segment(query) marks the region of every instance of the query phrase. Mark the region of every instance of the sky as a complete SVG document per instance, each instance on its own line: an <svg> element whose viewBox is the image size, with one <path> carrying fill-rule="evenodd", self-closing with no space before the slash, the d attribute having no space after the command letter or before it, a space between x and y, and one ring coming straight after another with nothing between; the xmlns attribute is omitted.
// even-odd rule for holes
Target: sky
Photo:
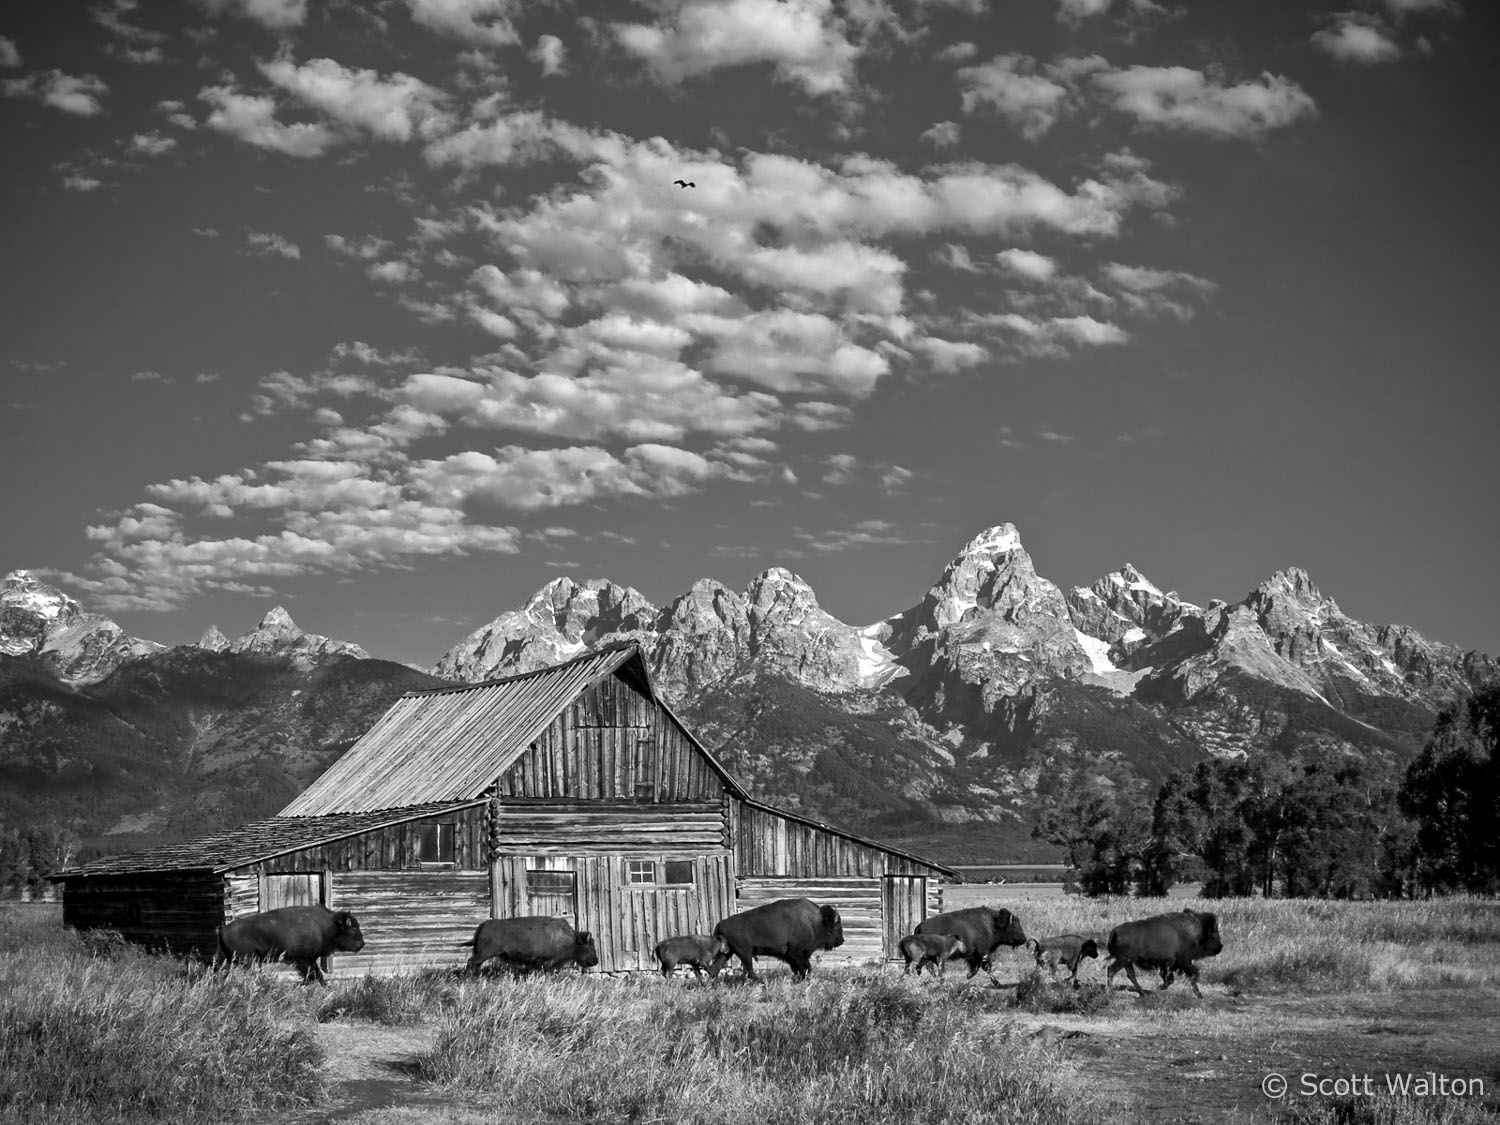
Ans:
<svg viewBox="0 0 1500 1125"><path fill-rule="evenodd" d="M1040 574L1067 588L1129 563L1190 601L1237 600L1279 568L1299 565L1354 618L1411 625L1433 639L1499 654L1495 322L1500 283L1500 110L1496 6L1467 0L610 0L98 0L10 0L0 14L0 573L26 567L142 637L185 644L214 623L233 637L281 603L304 629L360 643L374 655L422 665L556 576L612 579L663 605L705 576L738 588L772 565L802 574L834 616L860 626L912 606L969 538L997 523L1014 522Z"/></svg>

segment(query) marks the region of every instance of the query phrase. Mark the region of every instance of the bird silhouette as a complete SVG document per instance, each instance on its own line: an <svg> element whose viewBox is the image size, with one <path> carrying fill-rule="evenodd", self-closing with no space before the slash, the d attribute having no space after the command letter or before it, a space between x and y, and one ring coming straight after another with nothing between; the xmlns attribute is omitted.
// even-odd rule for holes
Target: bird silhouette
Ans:
<svg viewBox="0 0 1500 1125"><path fill-rule="evenodd" d="M673 183L680 188L695 188L697 183L686 181L681 179L677 179Z"/></svg>

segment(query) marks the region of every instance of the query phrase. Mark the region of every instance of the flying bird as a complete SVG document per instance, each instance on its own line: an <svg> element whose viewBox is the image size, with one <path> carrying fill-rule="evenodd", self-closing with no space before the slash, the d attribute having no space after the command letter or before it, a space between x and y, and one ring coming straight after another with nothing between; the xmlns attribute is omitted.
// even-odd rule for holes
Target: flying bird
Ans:
<svg viewBox="0 0 1500 1125"><path fill-rule="evenodd" d="M695 188L697 183L686 181L681 179L677 179L673 183L680 188Z"/></svg>

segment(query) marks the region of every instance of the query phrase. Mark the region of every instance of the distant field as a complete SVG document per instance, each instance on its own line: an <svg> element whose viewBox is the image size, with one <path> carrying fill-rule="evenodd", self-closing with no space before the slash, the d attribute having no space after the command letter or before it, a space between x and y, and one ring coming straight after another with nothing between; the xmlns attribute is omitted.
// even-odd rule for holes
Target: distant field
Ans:
<svg viewBox="0 0 1500 1125"><path fill-rule="evenodd" d="M1063 864L1004 864L998 865L954 866L954 870L960 873L967 882L1003 881L1008 883L1019 882L1048 882L1063 883L1067 866Z"/></svg>
<svg viewBox="0 0 1500 1125"><path fill-rule="evenodd" d="M1036 973L1025 950L1000 950L993 980L951 968L944 979L904 977L899 967L815 968L810 983L794 983L783 966L764 963L765 986L747 986L729 971L715 984L643 974L471 979L440 973L302 988L269 971L218 973L63 930L57 906L0 906L0 1122L307 1124L335 1119L354 1125L643 1125L668 1122L700 1125L991 1125L1000 1120L1052 1125L1236 1123L1246 1125L1494 1125L1500 1106L1500 902L1472 897L1404 903L1036 897L1030 884L950 887L947 907L983 902L1015 910L1030 935L1076 932L1101 936L1119 922L1189 905L1218 914L1226 949L1202 964L1202 1001L1179 983L1166 992L1105 991L1101 963L1086 961L1078 992ZM1430 1074L1464 1083L1459 1095L1403 1098L1380 1093L1388 1076ZM1305 1092L1303 1083L1369 1075L1371 1093ZM1273 1073L1290 1079L1290 1095L1268 1100L1261 1085Z"/></svg>

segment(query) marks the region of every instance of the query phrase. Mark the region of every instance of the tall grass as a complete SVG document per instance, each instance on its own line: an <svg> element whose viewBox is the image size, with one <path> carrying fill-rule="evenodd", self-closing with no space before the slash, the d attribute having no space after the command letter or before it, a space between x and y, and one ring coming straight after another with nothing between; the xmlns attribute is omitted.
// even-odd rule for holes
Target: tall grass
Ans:
<svg viewBox="0 0 1500 1125"><path fill-rule="evenodd" d="M193 1120L231 1116L243 1110L292 1108L312 1104L322 1096L321 1054L299 997L260 974L212 974L199 967L102 942L110 956L97 955L53 920L45 942L36 941L43 927L36 907L10 907L0 911L0 1107L7 1121L70 1121Z"/></svg>
<svg viewBox="0 0 1500 1125"><path fill-rule="evenodd" d="M949 992L891 976L828 974L804 986L780 978L757 988L666 989L581 979L475 982L440 1025L436 1047L421 1065L427 1080L458 1090L485 1090L503 1110L591 1122L669 1121L692 1125L867 1123L989 1123L999 1120L1047 1125L1105 1120L1094 1107L1054 1076L1055 1059L1004 1023L976 1018Z"/></svg>
<svg viewBox="0 0 1500 1125"><path fill-rule="evenodd" d="M1102 950L1099 962L1085 961L1079 979L1101 978L1108 960L1105 943L1110 929L1122 922L1186 908L1216 913L1225 949L1216 957L1200 961L1201 982L1260 992L1358 989L1378 992L1410 988L1500 986L1500 901L1470 896L1403 902L1343 902L1249 899L1086 898L1073 896L1005 900L1002 888L963 888L949 894L949 908L981 902L1014 910L1029 936L1044 937L1071 932L1096 937ZM996 973L1030 971L1031 955L1021 950L995 955Z"/></svg>

